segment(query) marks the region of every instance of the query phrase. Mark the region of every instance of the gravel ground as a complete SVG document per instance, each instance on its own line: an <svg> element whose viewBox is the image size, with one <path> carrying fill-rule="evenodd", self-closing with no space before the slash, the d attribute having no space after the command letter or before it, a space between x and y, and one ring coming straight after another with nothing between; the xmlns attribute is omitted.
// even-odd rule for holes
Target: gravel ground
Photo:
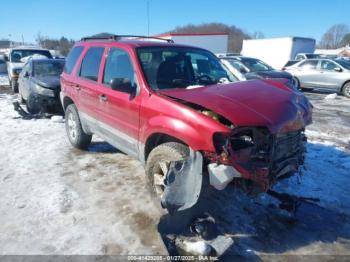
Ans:
<svg viewBox="0 0 350 262"><path fill-rule="evenodd" d="M22 120L13 109L12 102L17 99L17 95L12 95L8 88L0 87L0 193L1 197L0 212L0 255L11 254L91 254L95 255L108 254L163 254L167 253L161 238L175 232L181 218L170 219L162 214L152 200L146 186L146 180L141 164L95 137L88 151L74 150L66 139L63 120L57 119ZM314 104L314 122L307 130L309 141L305 175L300 179L292 178L278 185L277 190L302 196L317 197L321 200L319 204L302 203L294 218L277 208L275 200L263 194L254 199L231 187L219 192L211 189L205 190L197 206L208 211L216 220L221 233L232 237L234 241L222 261L231 261L233 255L239 259L266 260L274 259L270 255L318 255L327 254L330 259L337 255L350 255L350 194L347 186L350 181L350 100L339 96L332 99L325 99L327 93L314 92L306 94Z"/></svg>

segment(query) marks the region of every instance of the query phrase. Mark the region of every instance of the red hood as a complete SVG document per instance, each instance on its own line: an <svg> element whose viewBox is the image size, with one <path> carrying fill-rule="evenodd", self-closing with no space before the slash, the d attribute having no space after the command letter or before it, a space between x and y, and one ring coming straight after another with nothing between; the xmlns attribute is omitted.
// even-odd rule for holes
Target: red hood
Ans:
<svg viewBox="0 0 350 262"><path fill-rule="evenodd" d="M254 80L250 81L246 81L229 84L212 85L193 89L185 89L159 90L158 92L164 95L197 104L217 113L231 121L236 126L244 126L267 127L271 133L287 132L300 129L311 123L312 107L308 100L302 93L294 91L282 84L284 83L269 80Z"/></svg>

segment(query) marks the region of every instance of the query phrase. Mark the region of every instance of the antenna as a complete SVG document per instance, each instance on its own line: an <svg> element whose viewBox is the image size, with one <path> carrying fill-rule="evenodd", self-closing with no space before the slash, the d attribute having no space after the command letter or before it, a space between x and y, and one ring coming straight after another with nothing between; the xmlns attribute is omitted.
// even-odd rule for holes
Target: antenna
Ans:
<svg viewBox="0 0 350 262"><path fill-rule="evenodd" d="M147 0L147 27L148 37L150 34L150 19L149 4L149 0Z"/></svg>

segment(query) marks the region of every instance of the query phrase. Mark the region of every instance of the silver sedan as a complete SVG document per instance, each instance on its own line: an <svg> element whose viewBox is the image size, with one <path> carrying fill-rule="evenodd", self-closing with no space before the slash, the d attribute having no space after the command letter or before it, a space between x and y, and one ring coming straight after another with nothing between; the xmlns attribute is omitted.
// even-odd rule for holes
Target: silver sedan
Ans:
<svg viewBox="0 0 350 262"><path fill-rule="evenodd" d="M284 69L293 75L293 77L295 86L302 88L308 89L317 88L323 88L332 89L338 92L340 92L345 96L350 98L350 62L345 60L319 59L308 59L304 60Z"/></svg>

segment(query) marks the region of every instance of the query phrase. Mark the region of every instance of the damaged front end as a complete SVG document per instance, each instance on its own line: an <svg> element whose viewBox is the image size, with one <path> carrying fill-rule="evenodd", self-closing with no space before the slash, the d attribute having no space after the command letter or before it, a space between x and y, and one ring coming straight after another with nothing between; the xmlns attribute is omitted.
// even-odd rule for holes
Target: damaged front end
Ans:
<svg viewBox="0 0 350 262"><path fill-rule="evenodd" d="M303 129L285 133L271 134L267 128L252 128L236 128L230 134L216 133L213 138L216 149L216 153L205 152L205 156L210 162L208 168L211 184L218 189L222 189L236 177L243 178L238 180L246 190L255 192L266 192L275 183L280 180L291 176L295 174L304 161L306 139ZM217 177L226 177L221 184Z"/></svg>

